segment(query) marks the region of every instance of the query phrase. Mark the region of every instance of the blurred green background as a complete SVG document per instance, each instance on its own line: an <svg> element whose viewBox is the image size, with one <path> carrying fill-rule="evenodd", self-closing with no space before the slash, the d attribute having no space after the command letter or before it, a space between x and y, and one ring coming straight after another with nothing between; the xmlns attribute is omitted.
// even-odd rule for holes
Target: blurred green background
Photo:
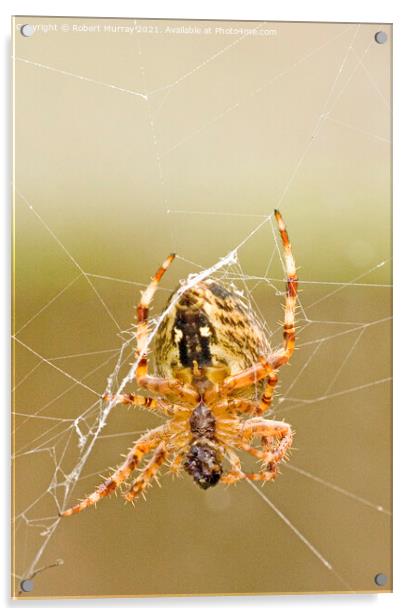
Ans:
<svg viewBox="0 0 410 616"><path fill-rule="evenodd" d="M362 591L375 591L374 574L385 572L391 589L391 324L391 209L390 100L391 26L372 24L181 22L21 17L14 21L15 121L15 354L14 499L16 520L14 554L16 593L22 577L61 558L65 564L35 575L32 596L60 596ZM276 413L295 426L295 452L277 482L259 488L330 564L328 568L249 484L200 492L187 475L175 482L168 475L132 508L112 497L78 516L62 520L50 534L63 493L62 483L80 458L79 437L90 429L99 408L88 411L89 423L72 421L98 401L129 332L140 290L170 250L179 254L155 298L153 314L160 314L170 292L186 275L212 265L239 244L239 263L224 275L249 292L268 325L273 345L280 344L282 270L267 216L279 205L287 224L301 278L298 348L290 366L283 368ZM147 412L115 407L93 449L67 505L89 493L109 466L115 466L140 431L158 425L160 420ZM276 29L276 35L215 34L219 26ZM21 23L58 26L25 39L17 29ZM166 25L201 27L201 35L164 33ZM114 32L115 25L151 27L152 32ZM380 28L388 33L388 43L378 46L373 36ZM93 32L76 31L78 26L101 26Z"/></svg>

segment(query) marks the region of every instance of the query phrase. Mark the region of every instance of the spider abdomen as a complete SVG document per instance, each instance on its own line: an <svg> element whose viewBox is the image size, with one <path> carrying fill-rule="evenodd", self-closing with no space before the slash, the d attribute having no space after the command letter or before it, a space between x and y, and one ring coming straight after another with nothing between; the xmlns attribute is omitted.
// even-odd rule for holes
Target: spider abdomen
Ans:
<svg viewBox="0 0 410 616"><path fill-rule="evenodd" d="M219 460L218 451L216 445L207 439L197 439L191 446L187 454L184 465L185 470L192 476L194 480L201 488L206 489L217 484L223 472L222 466Z"/></svg>
<svg viewBox="0 0 410 616"><path fill-rule="evenodd" d="M178 296L179 289L172 295L168 303L167 315L160 325L155 341L155 361L159 374L167 378L172 378L180 369L187 368L192 369L196 363L199 368L222 366L226 366L231 374L235 374L253 365L260 357L269 355L270 347L262 327L238 290L232 284L228 289L212 279L208 279L199 283Z"/></svg>

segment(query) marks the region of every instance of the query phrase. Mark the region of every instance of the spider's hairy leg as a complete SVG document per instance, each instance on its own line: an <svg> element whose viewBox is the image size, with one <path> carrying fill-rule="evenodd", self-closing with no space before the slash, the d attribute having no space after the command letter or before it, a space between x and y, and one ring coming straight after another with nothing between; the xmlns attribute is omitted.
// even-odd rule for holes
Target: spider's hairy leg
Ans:
<svg viewBox="0 0 410 616"><path fill-rule="evenodd" d="M278 378L277 371L269 372L266 382L262 396L257 408L256 415L261 415L270 409L274 393L276 387L278 382ZM267 370L269 367L267 364Z"/></svg>
<svg viewBox="0 0 410 616"><path fill-rule="evenodd" d="M247 473L246 478L252 481L260 481L264 482L274 480L277 478L278 472L277 468L273 466L272 467L272 468L255 473Z"/></svg>
<svg viewBox="0 0 410 616"><path fill-rule="evenodd" d="M196 389L187 384L185 384L176 379L170 379L147 375L140 377L137 374L137 384L141 387L158 394L167 396L168 395L175 396L180 400L188 403L192 405L196 405L200 399L200 395L196 390Z"/></svg>
<svg viewBox="0 0 410 616"><path fill-rule="evenodd" d="M242 414L248 414L253 415L257 413L260 404L256 401L238 398L238 399L233 398L228 400L223 400L215 404L212 408L213 412L216 416L221 415L228 417L233 414L235 416L237 413Z"/></svg>
<svg viewBox="0 0 410 616"><path fill-rule="evenodd" d="M221 477L220 482L226 485L231 485L245 478L246 474L242 471L241 467L241 463L239 458L237 454L229 447L225 447L225 453L227 458L231 465L231 470L229 471Z"/></svg>
<svg viewBox="0 0 410 616"><path fill-rule="evenodd" d="M141 396L143 395L137 395L133 393L128 393L115 395L111 395L106 393L102 397L105 402L114 401L115 405L120 404L131 406L135 406L142 407L150 409L157 409L159 405L159 401L151 397Z"/></svg>
<svg viewBox="0 0 410 616"><path fill-rule="evenodd" d="M164 443L160 443L149 462L138 476L128 491L124 496L125 499L130 502L134 499L148 487L153 477L155 477L166 458L166 449Z"/></svg>
<svg viewBox="0 0 410 616"><path fill-rule="evenodd" d="M243 428L242 435L247 441L257 436L261 436L272 437L282 442L285 439L288 444L289 448L292 443L292 430L290 425L283 421L259 418L250 418L242 423Z"/></svg>
<svg viewBox="0 0 410 616"><path fill-rule="evenodd" d="M84 499L78 504L60 513L60 516L69 516L82 511L88 507L95 504L101 499L110 494L119 486L124 482L138 465L145 454L155 448L164 437L168 426L164 425L154 429L145 434L137 441L136 441L126 457L122 465L117 468L114 473L101 484L96 489L93 493Z"/></svg>
<svg viewBox="0 0 410 616"><path fill-rule="evenodd" d="M169 422L169 429L167 435L167 443L162 441L155 451L151 459L138 476L124 497L129 502L133 501L139 494L143 494L146 488L150 485L152 478L154 478L162 465L167 461L170 453L174 454L170 470L171 472L178 473L183 463L190 438L190 432L188 426L189 409L174 405L175 409L174 419Z"/></svg>
<svg viewBox="0 0 410 616"><path fill-rule="evenodd" d="M295 344L295 315L297 298L298 280L295 263L288 234L280 212L275 209L275 217L277 221L283 247L287 279L284 323L283 328L283 345L281 350L270 357L266 360L262 359L255 365L225 380L222 388L224 393L228 393L236 389L249 386L267 377L267 381L256 414L261 415L269 409L278 380L277 371L281 366L288 362L294 352Z"/></svg>
<svg viewBox="0 0 410 616"><path fill-rule="evenodd" d="M284 459L287 459L288 450L290 449L293 441L293 433L290 425L284 422L257 418L247 420L243 424L242 439L237 441L237 446L250 454L266 463L269 470L267 472L276 473L275 467ZM263 450L257 449L249 444L257 435L263 439Z"/></svg>
<svg viewBox="0 0 410 616"><path fill-rule="evenodd" d="M263 393L260 402L257 415L261 415L267 411L271 405L274 392L278 382L277 370L284 364L288 362L294 352L295 344L295 315L297 298L298 280L294 258L292 252L291 246L285 224L279 211L275 210L274 214L278 225L283 247L287 280L286 287L286 294L285 311L283 329L283 345L280 354L273 362L264 362L267 372L267 379Z"/></svg>
<svg viewBox="0 0 410 616"><path fill-rule="evenodd" d="M283 358L283 351L281 348L279 351L275 351L265 359L261 357L260 360L251 366L239 372L224 379L223 383L218 393L220 398L227 398L234 390L247 388L272 375L272 377L280 366L284 363ZM271 383L272 388L272 392L277 380L273 379Z"/></svg>
<svg viewBox="0 0 410 616"><path fill-rule="evenodd" d="M272 369L272 364L278 355L273 355L267 362L257 362L249 368L244 369L244 370L226 378L223 383L220 390L220 397L225 398L229 394L235 390L249 387L266 378Z"/></svg>
<svg viewBox="0 0 410 616"><path fill-rule="evenodd" d="M137 368L137 377L142 377L147 374L148 363L146 349L147 339L149 334L148 321L149 307L151 303L162 277L173 261L176 255L172 253L167 258L160 267L152 278L150 283L142 294L140 302L137 307L137 326L136 337L137 341L136 358L140 358Z"/></svg>
<svg viewBox="0 0 410 616"><path fill-rule="evenodd" d="M240 423L230 420L225 420L224 427L220 427L218 431L218 437L224 448L227 458L230 462L232 467L230 471L222 476L220 481L227 485L231 485L245 478L254 481L266 481L276 479L278 472L277 466L282 459L286 459L286 454L292 442L292 432L290 426L284 422L262 419L256 417ZM246 473L242 471L239 457L232 451L230 444L247 452L265 463L265 467L262 471L255 473ZM252 447L250 443L256 435L262 438L263 450Z"/></svg>
<svg viewBox="0 0 410 616"><path fill-rule="evenodd" d="M241 480L246 479L257 481L263 481L274 480L277 476L277 471L275 467L256 473L245 473L242 471L239 457L230 448L226 448L227 459L231 462L231 470L220 479L221 483L228 485L234 484Z"/></svg>
<svg viewBox="0 0 410 616"><path fill-rule="evenodd" d="M296 267L287 231L282 217L279 211L275 209L275 216L281 237L283 247L285 264L287 278L284 322L283 329L283 345L281 357L275 368L277 368L288 362L294 351L295 345L295 317L296 305L298 294L298 278L296 272Z"/></svg>
<svg viewBox="0 0 410 616"><path fill-rule="evenodd" d="M147 408L147 409L159 411L168 417L173 416L176 411L183 411L188 412L188 410L184 407L176 405L159 398L148 397L131 393L124 394L114 395L105 394L102 400L107 401L113 400L117 404L122 404L126 406L139 407Z"/></svg>
<svg viewBox="0 0 410 616"><path fill-rule="evenodd" d="M179 476L181 472L186 454L186 447L184 447L174 454L174 456L170 464L169 468L169 472L175 476Z"/></svg>
<svg viewBox="0 0 410 616"><path fill-rule="evenodd" d="M221 477L220 482L226 485L232 485L244 479L248 479L254 481L267 481L276 479L277 475L277 467L274 465L270 466L265 470L255 473L246 473L242 471L239 457L231 450L226 450L229 451L229 458L232 466L231 470Z"/></svg>

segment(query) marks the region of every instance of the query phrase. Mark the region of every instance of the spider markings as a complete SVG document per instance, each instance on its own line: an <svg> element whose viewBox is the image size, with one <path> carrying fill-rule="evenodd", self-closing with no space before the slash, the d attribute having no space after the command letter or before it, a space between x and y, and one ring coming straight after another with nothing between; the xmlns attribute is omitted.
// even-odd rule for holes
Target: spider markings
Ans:
<svg viewBox="0 0 410 616"><path fill-rule="evenodd" d="M164 463L168 463L171 472L177 474L184 468L199 486L206 489L219 483L231 484L245 478L264 481L276 479L278 463L286 459L293 437L290 425L284 422L261 418L270 407L280 367L289 361L295 346L295 313L298 285L295 265L287 232L281 214L276 209L275 214L282 240L287 277L285 312L282 347L272 352L257 319L248 309L237 289L228 290L212 280L199 282L176 298L172 295L165 317L157 334L154 355L158 376L149 376L146 345L149 332L148 319L149 307L161 278L176 256L170 255L159 269L144 292L137 308L136 355L139 359L135 374L137 386L158 395L151 397L130 393L116 396L114 402L137 407L155 408L168 419L162 426L149 431L134 443L124 461L92 494L60 515L67 516L80 512L109 494L126 481L145 455L153 451L151 458L124 495L126 500L131 501L148 487ZM243 473L240 460L234 449L245 451L264 463L261 472ZM251 387L264 386L260 401L247 398ZM226 458L232 468L225 471L222 464ZM254 439L260 439L260 447L253 446Z"/></svg>
<svg viewBox="0 0 410 616"><path fill-rule="evenodd" d="M233 287L229 291L211 278L199 283L184 293L176 302L175 295L171 296L168 305L171 309L161 324L155 339L154 358L160 376L172 378L177 370L184 368L193 368L195 360L200 367L221 365L229 367L232 375L256 363L261 355L267 356L270 351L269 344L257 319L249 310L238 290Z"/></svg>

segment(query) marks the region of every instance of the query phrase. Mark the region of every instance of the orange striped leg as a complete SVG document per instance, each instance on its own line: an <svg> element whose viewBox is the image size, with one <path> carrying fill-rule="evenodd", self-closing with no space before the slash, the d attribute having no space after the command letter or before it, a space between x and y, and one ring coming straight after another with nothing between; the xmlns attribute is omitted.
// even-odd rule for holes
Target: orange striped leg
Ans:
<svg viewBox="0 0 410 616"><path fill-rule="evenodd" d="M285 265L287 278L286 293L285 310L283 332L283 349L280 363L277 363L276 368L288 362L294 351L295 345L295 316L298 288L298 280L295 263L288 234L286 229L285 224L279 211L275 209L275 216L278 226L283 246Z"/></svg>
<svg viewBox="0 0 410 616"><path fill-rule="evenodd" d="M181 472L183 463L186 455L186 448L182 449L184 450L179 451L175 454L169 467L169 472L174 475L179 476Z"/></svg>
<svg viewBox="0 0 410 616"><path fill-rule="evenodd" d="M283 345L281 354L273 363L269 371L269 361L265 364L268 371L268 377L258 410L258 414L261 415L269 409L272 401L274 390L277 384L278 380L276 369L288 362L294 351L295 345L295 316L297 297L298 281L295 263L288 234L283 220L279 211L275 209L275 216L278 226L283 246L286 272L287 276L285 314L283 330Z"/></svg>
<svg viewBox="0 0 410 616"><path fill-rule="evenodd" d="M261 482L271 481L276 479L278 474L277 468L273 466L273 467L268 470L262 471L255 473L249 473L245 476L249 479L253 481L263 481Z"/></svg>
<svg viewBox="0 0 410 616"><path fill-rule="evenodd" d="M148 321L149 307L162 277L173 261L176 255L171 253L157 271L151 280L151 282L142 294L140 302L137 307L137 330L136 335L137 343L136 358L140 358L136 372L137 379L147 375L147 361L146 346L149 333Z"/></svg>
<svg viewBox="0 0 410 616"><path fill-rule="evenodd" d="M266 378L269 373L272 369L272 364L259 362L250 367L232 376L227 377L224 381L220 390L220 397L224 398L226 396L236 389L246 388Z"/></svg>
<svg viewBox="0 0 410 616"><path fill-rule="evenodd" d="M287 439L292 437L292 430L290 425L284 421L270 420L257 417L249 419L243 422L243 436L246 440L250 440L255 437L260 436L272 437L280 441ZM291 439L288 445L291 446Z"/></svg>
<svg viewBox="0 0 410 616"><path fill-rule="evenodd" d="M231 462L233 468L227 474L221 477L220 482L226 485L231 485L243 479L248 479L256 481L263 481L274 480L277 476L277 470L274 468L256 473L245 473L241 470L240 459L231 449L228 453L228 458Z"/></svg>
<svg viewBox="0 0 410 616"><path fill-rule="evenodd" d="M282 348L279 352L274 354L265 361L261 361L255 364L251 367L235 375L226 378L221 388L221 397L228 394L234 390L247 387L269 376L265 391L267 400L273 393L273 389L276 384L274 376L276 370L284 364L288 362L293 353L295 346L295 316L297 296L298 282L295 263L292 252L291 246L284 222L279 211L275 209L275 217L277 221L283 245L284 254L287 277L285 313L283 333L283 344ZM267 402L264 403L262 398L261 413Z"/></svg>
<svg viewBox="0 0 410 616"><path fill-rule="evenodd" d="M121 466L117 468L115 472L100 485L96 489L92 494L87 497L78 504L60 514L62 516L69 516L82 511L92 505L96 504L99 500L112 493L119 486L124 482L138 465L142 458L150 451L155 448L164 436L166 424L150 431L144 435L133 445Z"/></svg>
<svg viewBox="0 0 410 616"><path fill-rule="evenodd" d="M230 415L232 412L242 414L249 414L253 415L257 413L259 406L259 402L245 399L228 399L230 400L225 400L218 403L212 407L213 413L217 416L220 414Z"/></svg>
<svg viewBox="0 0 410 616"><path fill-rule="evenodd" d="M189 409L178 405L167 402L162 399L158 399L135 394L133 393L127 393L113 396L106 394L102 397L106 401L114 400L116 404L122 404L128 406L147 408L151 410L158 410L168 417L173 416L175 412L184 411L189 413Z"/></svg>
<svg viewBox="0 0 410 616"><path fill-rule="evenodd" d="M272 402L274 391L278 382L278 377L276 371L269 374L263 393L256 412L257 415L261 415L267 411L270 407Z"/></svg>
<svg viewBox="0 0 410 616"><path fill-rule="evenodd" d="M123 496L127 501L131 502L150 485L152 478L155 477L166 458L166 451L164 445L161 443L155 451L151 459L146 466L138 476L127 493Z"/></svg>
<svg viewBox="0 0 410 616"><path fill-rule="evenodd" d="M235 471L231 471L221 478L220 482L226 485L231 485L243 479L248 479L254 481L263 481L263 482L277 479L277 469L272 469L270 470L262 471L255 473L236 473Z"/></svg>
<svg viewBox="0 0 410 616"><path fill-rule="evenodd" d="M238 447L246 451L250 454L266 463L269 470L273 471L276 466L282 459L286 459L288 451L292 444L293 436L291 426L285 422L255 418L244 422L243 433L243 441L238 442ZM263 450L252 447L247 441L252 441L253 438L258 436L263 439Z"/></svg>
<svg viewBox="0 0 410 616"><path fill-rule="evenodd" d="M237 454L230 448L226 448L226 456L231 464L231 470L225 474L221 477L220 482L226 485L231 485L245 478L246 474L242 471L241 467L241 463L239 458Z"/></svg>
<svg viewBox="0 0 410 616"><path fill-rule="evenodd" d="M137 382L139 386L155 393L159 393L161 395L173 395L183 401L196 405L200 399L200 395L194 388L175 379L168 379L147 375L140 377L137 376Z"/></svg>

